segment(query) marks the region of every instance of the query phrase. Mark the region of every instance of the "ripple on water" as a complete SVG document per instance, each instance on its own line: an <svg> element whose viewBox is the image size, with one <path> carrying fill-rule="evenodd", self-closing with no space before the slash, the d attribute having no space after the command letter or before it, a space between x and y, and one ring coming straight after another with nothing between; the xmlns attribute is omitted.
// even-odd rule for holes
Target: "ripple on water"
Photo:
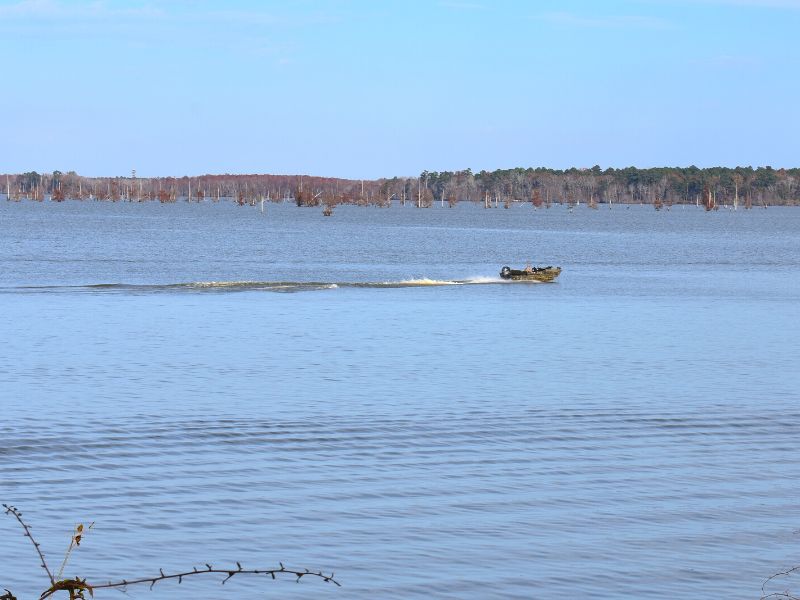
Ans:
<svg viewBox="0 0 800 600"><path fill-rule="evenodd" d="M347 597L368 597L390 581L408 598L435 594L454 598L509 578L496 592L488 588L485 597L524 597L535 589L549 596L564 590L603 597L658 596L665 558L671 561L669 587L688 593L726 576L725 565L763 545L775 531L775 512L797 509L792 480L776 481L774 473L797 473L793 452L784 440L796 433L798 415L733 414L715 417L662 412L552 409L497 415L487 412L440 419L332 419L323 426L283 419L218 420L145 418L125 427L96 418L77 431L64 422L50 424L64 433L54 438L48 430L23 424L0 426L5 443L0 471L4 495L18 505L34 507L28 514L50 549L64 538L65 519L98 521L80 555L92 572L124 577L160 565L181 566L236 557L248 564L295 559L311 566L347 573ZM22 548L10 558L6 587L33 592L28 581L17 578L32 564ZM603 577L614 577L614 593L597 590ZM175 589L165 584L155 597L180 597ZM763 561L751 568L754 578L769 569ZM240 594L256 589L253 583L241 582Z"/></svg>

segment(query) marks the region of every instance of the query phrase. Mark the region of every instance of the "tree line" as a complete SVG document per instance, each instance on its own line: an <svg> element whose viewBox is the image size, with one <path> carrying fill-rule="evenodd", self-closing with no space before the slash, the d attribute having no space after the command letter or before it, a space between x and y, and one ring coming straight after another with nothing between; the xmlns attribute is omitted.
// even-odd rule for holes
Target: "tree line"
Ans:
<svg viewBox="0 0 800 600"><path fill-rule="evenodd" d="M254 204L261 201L293 202L300 206L324 206L329 211L338 204L370 205L387 207L395 203L429 207L437 202L451 206L463 201L481 202L486 207L529 202L535 207L557 204L651 204L657 208L674 204L698 204L710 209L723 205L759 206L800 204L800 168L774 169L770 167L678 167L605 169L595 166L589 169L512 168L473 173L470 169L459 171L424 171L418 176L360 180L294 175L231 174L172 177L142 178L135 175L114 177L85 177L73 172L0 174L0 190L11 200L45 200L86 199L116 201L156 201L163 202L232 200L240 204Z"/></svg>

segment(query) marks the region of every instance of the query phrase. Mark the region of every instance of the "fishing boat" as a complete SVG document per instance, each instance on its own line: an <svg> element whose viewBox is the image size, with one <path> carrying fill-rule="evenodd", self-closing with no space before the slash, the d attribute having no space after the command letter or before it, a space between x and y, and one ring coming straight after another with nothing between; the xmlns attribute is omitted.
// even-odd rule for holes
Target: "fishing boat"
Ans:
<svg viewBox="0 0 800 600"><path fill-rule="evenodd" d="M528 267L519 270L513 269L505 265L500 272L500 278L515 281L528 281L551 282L560 274L562 268L549 266L545 267Z"/></svg>

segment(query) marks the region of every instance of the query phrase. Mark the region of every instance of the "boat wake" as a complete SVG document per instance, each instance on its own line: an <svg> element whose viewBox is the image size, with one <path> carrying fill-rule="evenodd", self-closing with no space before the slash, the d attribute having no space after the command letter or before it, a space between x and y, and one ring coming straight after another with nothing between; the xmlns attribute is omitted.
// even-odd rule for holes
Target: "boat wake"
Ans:
<svg viewBox="0 0 800 600"><path fill-rule="evenodd" d="M499 278L485 277L476 277L462 280L445 280L426 278L417 278L394 281L372 282L259 281L211 281L156 284L103 283L98 284L0 287L0 293L112 293L135 294L178 293L221 293L259 291L286 293L330 290L344 288L384 289L474 285L487 284L501 284L508 283Z"/></svg>

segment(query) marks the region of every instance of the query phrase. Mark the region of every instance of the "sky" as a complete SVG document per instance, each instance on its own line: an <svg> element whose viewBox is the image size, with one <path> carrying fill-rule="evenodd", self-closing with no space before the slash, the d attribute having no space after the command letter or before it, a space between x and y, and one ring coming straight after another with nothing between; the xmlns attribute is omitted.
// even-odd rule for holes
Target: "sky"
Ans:
<svg viewBox="0 0 800 600"><path fill-rule="evenodd" d="M89 176L139 175L144 177L234 173L304 174L357 179L416 175L423 171L533 167L763 166L800 167L800 0L434 0L136 1L0 0L0 172L71 170Z"/></svg>

